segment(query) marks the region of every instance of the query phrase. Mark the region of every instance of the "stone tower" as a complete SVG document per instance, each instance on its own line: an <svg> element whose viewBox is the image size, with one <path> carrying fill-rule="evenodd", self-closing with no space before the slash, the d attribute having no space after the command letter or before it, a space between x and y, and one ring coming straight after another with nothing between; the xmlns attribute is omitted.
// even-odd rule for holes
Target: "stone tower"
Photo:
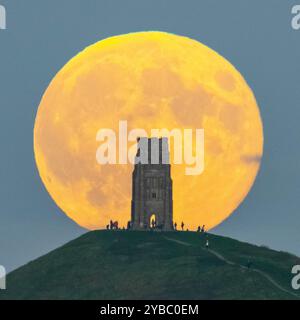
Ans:
<svg viewBox="0 0 300 320"><path fill-rule="evenodd" d="M155 228L161 230L173 230L173 209L172 190L171 167L169 161L168 138L138 138L138 150L135 159L135 163L132 180L132 192L131 215L131 228L137 230L146 230L151 228L151 220L155 219Z"/></svg>

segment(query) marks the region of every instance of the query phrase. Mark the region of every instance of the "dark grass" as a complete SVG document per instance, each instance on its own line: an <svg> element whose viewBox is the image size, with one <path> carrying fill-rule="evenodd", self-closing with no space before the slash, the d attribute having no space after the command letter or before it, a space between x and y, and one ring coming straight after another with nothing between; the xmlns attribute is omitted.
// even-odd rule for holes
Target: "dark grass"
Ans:
<svg viewBox="0 0 300 320"><path fill-rule="evenodd" d="M40 258L10 273L7 279L7 291L0 291L0 299L291 299L296 298L286 293L282 292L262 276L250 270L243 269L236 265L229 265L217 258L205 249L205 235L192 232L166 232L104 231L94 231L86 234L76 239ZM227 259L239 264L246 265L249 258L253 263L253 267L262 270L268 274L288 290L292 291L290 284L292 276L291 269L294 264L299 264L299 258L292 255L244 243L232 239L209 234L211 249L217 251ZM166 240L167 237L190 243L190 247Z"/></svg>

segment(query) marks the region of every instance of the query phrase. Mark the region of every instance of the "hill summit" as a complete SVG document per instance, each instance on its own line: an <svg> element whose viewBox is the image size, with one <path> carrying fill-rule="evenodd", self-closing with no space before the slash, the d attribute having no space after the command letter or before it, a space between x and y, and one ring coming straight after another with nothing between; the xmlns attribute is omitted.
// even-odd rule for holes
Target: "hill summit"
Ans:
<svg viewBox="0 0 300 320"><path fill-rule="evenodd" d="M290 287L292 266L299 263L299 258L290 254L240 242L229 238L208 234L210 247L205 249L206 238L204 234L192 232L154 232L132 231L92 231L41 257L10 273L7 278L7 290L0 292L0 299L299 299L300 295Z"/></svg>

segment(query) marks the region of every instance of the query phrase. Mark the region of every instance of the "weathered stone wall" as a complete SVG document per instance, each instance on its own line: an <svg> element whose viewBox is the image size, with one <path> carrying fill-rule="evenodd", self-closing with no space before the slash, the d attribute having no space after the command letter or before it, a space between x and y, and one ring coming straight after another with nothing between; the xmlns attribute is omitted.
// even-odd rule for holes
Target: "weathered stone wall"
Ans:
<svg viewBox="0 0 300 320"><path fill-rule="evenodd" d="M131 224L133 229L142 230L148 230L151 226L150 218L154 213L156 218L156 229L169 230L173 230L173 209L172 190L171 167L169 163L169 158L168 143L166 138L141 138L139 141L132 182L132 201Z"/></svg>

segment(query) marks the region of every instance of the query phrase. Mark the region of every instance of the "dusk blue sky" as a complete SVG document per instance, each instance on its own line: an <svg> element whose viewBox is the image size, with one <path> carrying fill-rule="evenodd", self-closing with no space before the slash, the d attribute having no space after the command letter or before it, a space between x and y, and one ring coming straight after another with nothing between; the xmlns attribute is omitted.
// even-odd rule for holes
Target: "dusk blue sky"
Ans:
<svg viewBox="0 0 300 320"><path fill-rule="evenodd" d="M35 164L33 152L33 130L35 115L42 95L51 80L60 68L71 58L87 46L109 36L138 31L156 30L169 32L190 37L207 45L228 59L243 75L254 92L259 105L264 126L265 145L261 168L254 186L246 199L231 217L216 228L212 232L249 242L291 252L300 255L300 183L299 179L300 159L299 141L300 137L300 32L291 28L291 9L298 1L278 0L252 1L230 0L225 1L207 0L123 0L53 0L49 1L31 0L0 0L0 4L5 5L7 12L7 30L0 30L0 135L1 139L0 194L0 264L11 270L61 245L86 231L67 218L53 202L41 182Z"/></svg>

